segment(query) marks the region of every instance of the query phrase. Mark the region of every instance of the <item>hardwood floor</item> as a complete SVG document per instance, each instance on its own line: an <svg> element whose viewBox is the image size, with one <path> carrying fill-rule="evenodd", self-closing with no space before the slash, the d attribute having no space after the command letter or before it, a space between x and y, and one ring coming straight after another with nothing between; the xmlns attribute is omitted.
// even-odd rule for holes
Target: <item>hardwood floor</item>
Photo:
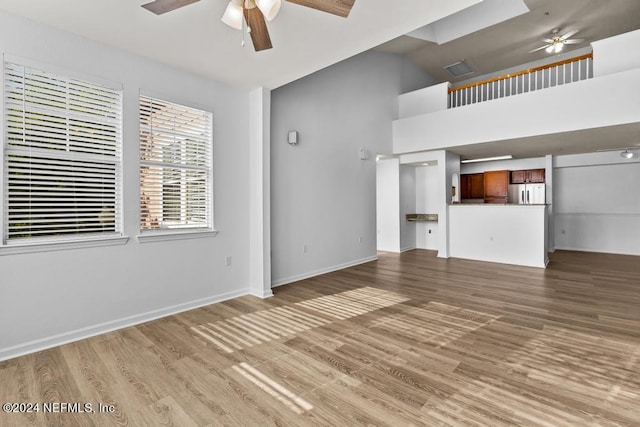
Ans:
<svg viewBox="0 0 640 427"><path fill-rule="evenodd" d="M0 363L0 402L40 402L39 413L0 413L0 426L45 425L86 426L97 425L251 426L358 425L480 425L601 426L640 425L640 257L566 252L553 253L548 270L438 258L431 252L417 250L398 255L382 253L377 261L277 288L274 297L266 300L244 297ZM92 413L45 412L42 402L91 403ZM99 404L113 406L113 412L99 412Z"/></svg>

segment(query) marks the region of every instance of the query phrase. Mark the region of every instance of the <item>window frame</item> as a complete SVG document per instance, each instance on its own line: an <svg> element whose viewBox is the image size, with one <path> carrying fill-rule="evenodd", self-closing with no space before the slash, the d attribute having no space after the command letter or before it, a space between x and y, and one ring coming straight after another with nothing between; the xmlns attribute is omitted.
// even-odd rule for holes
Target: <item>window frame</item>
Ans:
<svg viewBox="0 0 640 427"><path fill-rule="evenodd" d="M123 245L128 241L128 237L124 234L123 160L124 96L123 85L95 76L75 72L71 70L22 57L3 53L2 58L2 72L0 92L0 151L2 158L0 162L0 197L4 203L0 211L0 255L6 255L104 246ZM6 185L8 185L8 157L10 150L8 146L6 103L6 89L5 84L6 62L22 67L30 68L68 80L75 80L92 85L99 85L115 91L119 93L119 120L120 134L116 149L118 150L113 162L115 169L114 177L115 181L114 197L115 201L115 231L44 236L10 240L8 237L9 205Z"/></svg>
<svg viewBox="0 0 640 427"><path fill-rule="evenodd" d="M215 227L215 222L214 159L214 141L213 112L211 106L204 106L197 103L145 89L140 89L137 97L138 117L138 182L138 230L137 241L140 243L204 238L216 236L218 232ZM197 110L208 115L210 135L208 139L209 163L206 178L208 182L206 186L207 196L208 222L206 226L178 226L166 228L148 229L142 229L142 205L141 201L142 189L141 181L143 164L148 165L155 162L143 162L141 150L142 146L141 138L142 122L141 102L143 98L163 103L174 104L181 107ZM161 165L161 162L156 162L155 165Z"/></svg>

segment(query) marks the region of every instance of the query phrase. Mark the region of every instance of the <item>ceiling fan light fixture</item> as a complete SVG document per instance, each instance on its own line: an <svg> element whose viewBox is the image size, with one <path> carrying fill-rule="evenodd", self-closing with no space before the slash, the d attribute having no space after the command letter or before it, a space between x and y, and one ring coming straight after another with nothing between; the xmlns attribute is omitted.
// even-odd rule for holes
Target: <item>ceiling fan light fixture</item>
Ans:
<svg viewBox="0 0 640 427"><path fill-rule="evenodd" d="M554 49L555 53L560 53L562 51L563 47L563 43L561 42L557 42L556 44L555 42Z"/></svg>
<svg viewBox="0 0 640 427"><path fill-rule="evenodd" d="M221 19L222 22L231 27L238 30L242 30L243 16L242 0L230 0Z"/></svg>
<svg viewBox="0 0 640 427"><path fill-rule="evenodd" d="M628 159L632 159L635 155L635 153L630 151L627 149L626 149L622 152L621 153L621 157Z"/></svg>
<svg viewBox="0 0 640 427"><path fill-rule="evenodd" d="M272 19L276 17L279 12L281 6L282 0L255 0L256 5L262 13L267 21L271 21Z"/></svg>

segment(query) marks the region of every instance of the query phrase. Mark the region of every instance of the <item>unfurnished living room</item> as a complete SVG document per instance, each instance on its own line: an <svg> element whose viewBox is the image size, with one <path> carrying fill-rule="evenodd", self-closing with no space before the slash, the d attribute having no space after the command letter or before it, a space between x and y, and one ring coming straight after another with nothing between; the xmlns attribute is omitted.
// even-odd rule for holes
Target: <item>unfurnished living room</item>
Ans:
<svg viewBox="0 0 640 427"><path fill-rule="evenodd" d="M126 0L0 0L0 51L2 55L0 201L0 426L494 426L640 426L640 5L637 0Z"/></svg>

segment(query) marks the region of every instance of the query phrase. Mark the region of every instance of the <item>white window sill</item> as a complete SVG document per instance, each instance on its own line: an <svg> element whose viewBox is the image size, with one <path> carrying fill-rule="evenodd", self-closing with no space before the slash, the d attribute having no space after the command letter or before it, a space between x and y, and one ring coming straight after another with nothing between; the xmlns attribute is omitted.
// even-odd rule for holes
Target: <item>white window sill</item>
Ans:
<svg viewBox="0 0 640 427"><path fill-rule="evenodd" d="M49 242L42 242L23 244L11 244L4 246L0 246L0 255L8 255L55 251L75 249L81 249L93 247L100 247L120 245L126 244L129 238L121 236L113 237L101 237L84 240L57 241Z"/></svg>
<svg viewBox="0 0 640 427"><path fill-rule="evenodd" d="M137 241L140 243L145 243L163 241L181 240L212 237L216 236L218 232L217 230L190 230L188 231L180 230L178 231L164 231L144 233L137 236Z"/></svg>

